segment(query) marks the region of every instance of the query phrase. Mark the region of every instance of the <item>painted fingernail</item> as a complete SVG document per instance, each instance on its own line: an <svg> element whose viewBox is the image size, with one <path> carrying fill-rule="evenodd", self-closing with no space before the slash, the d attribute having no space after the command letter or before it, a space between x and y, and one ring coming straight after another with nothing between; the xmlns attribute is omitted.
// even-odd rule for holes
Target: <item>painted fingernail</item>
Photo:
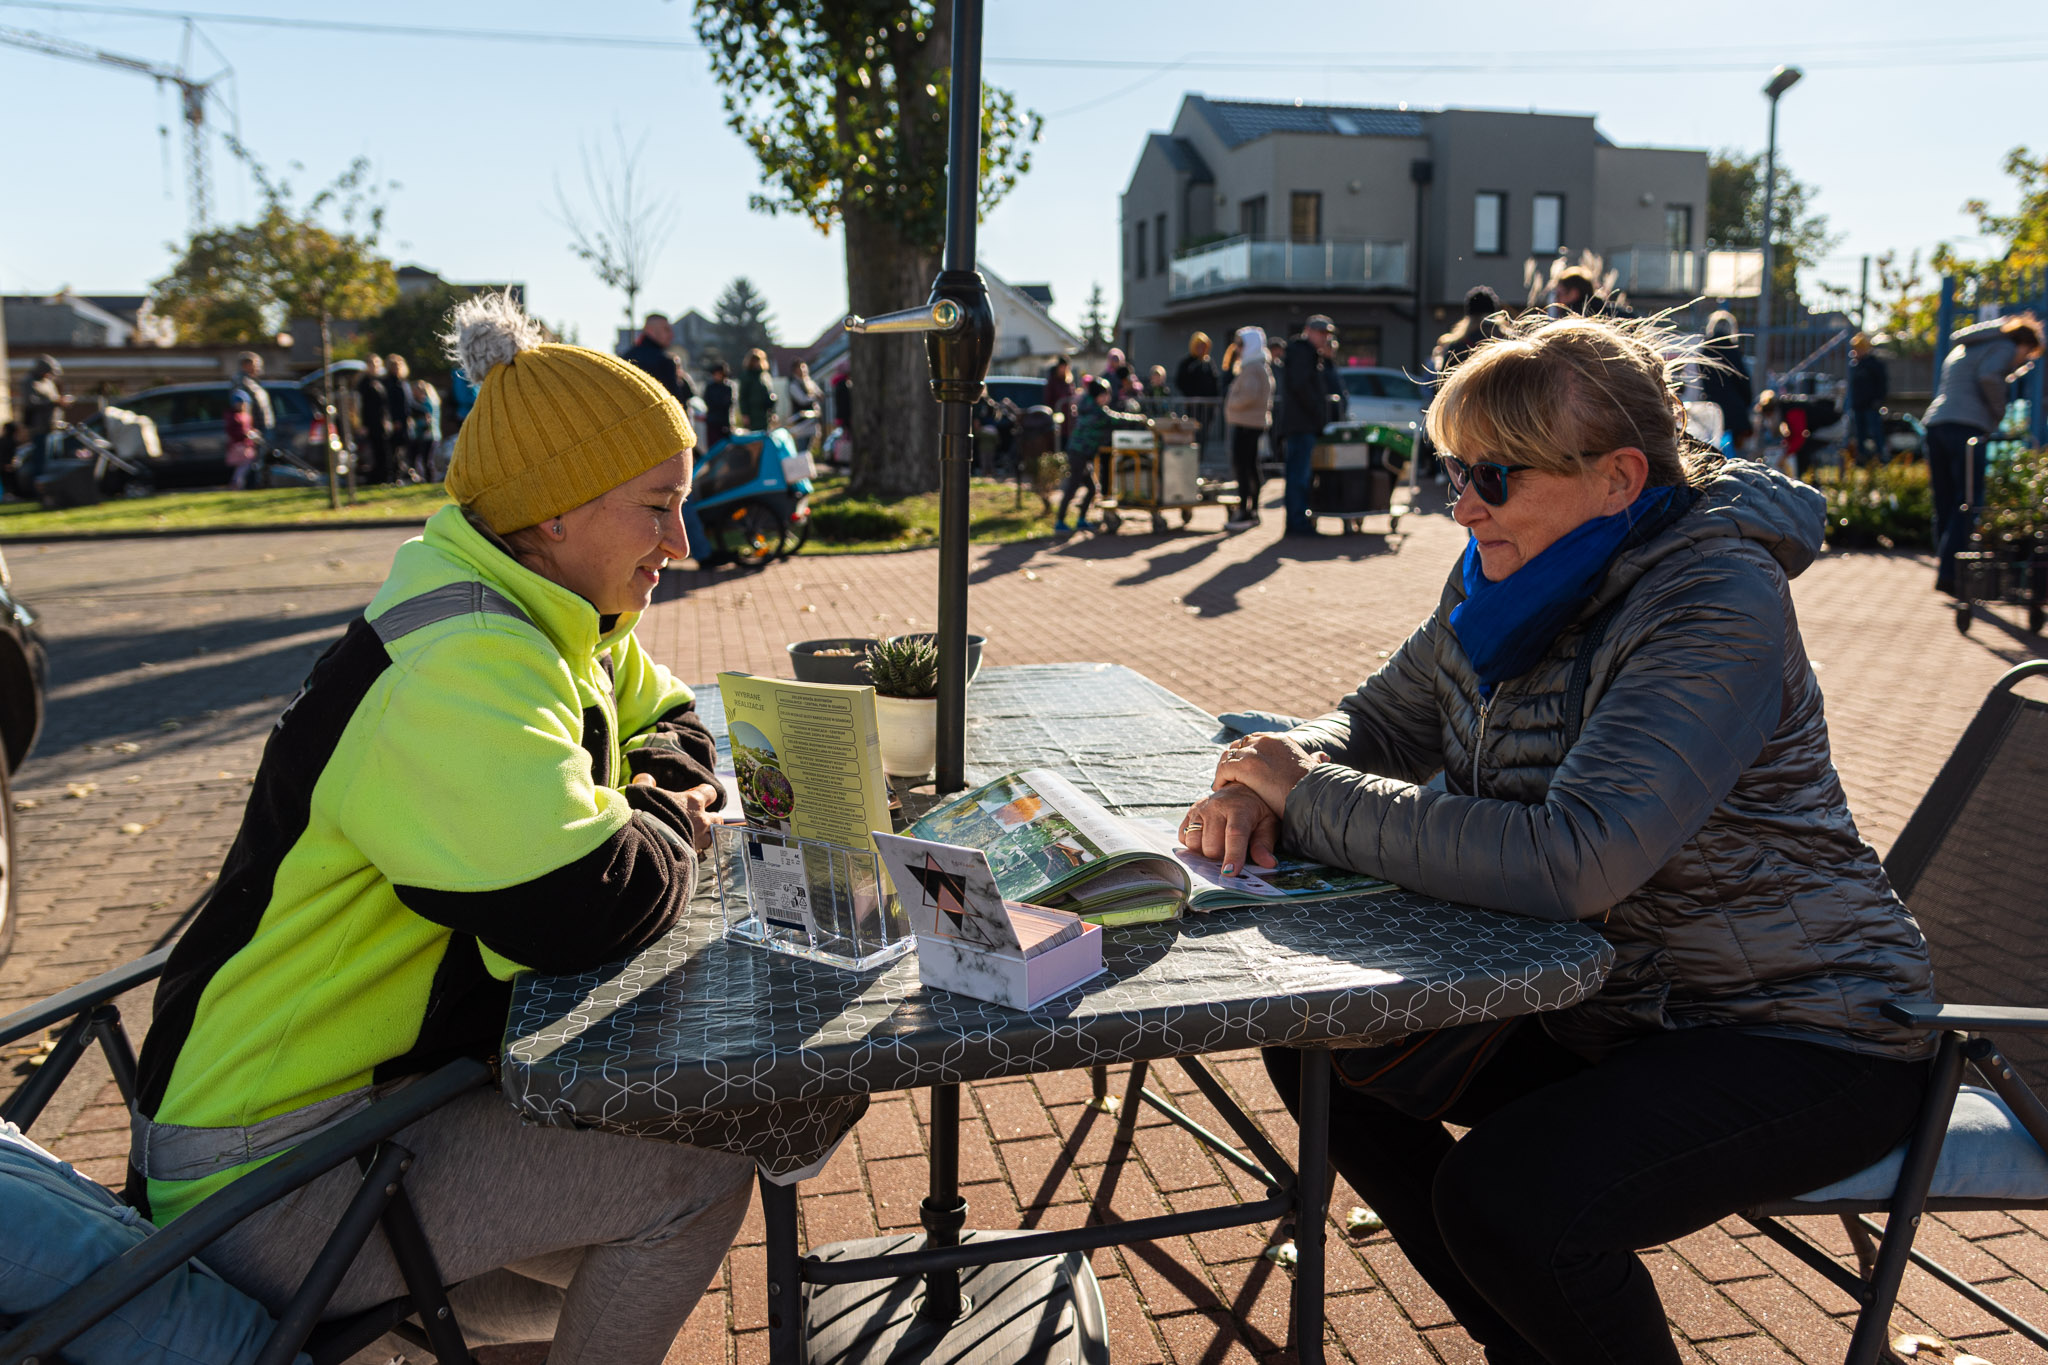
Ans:
<svg viewBox="0 0 2048 1365"><path fill-rule="evenodd" d="M1225 876L1235 875L1237 868L1235 864L1231 863L1225 863L1221 865L1221 871Z"/></svg>

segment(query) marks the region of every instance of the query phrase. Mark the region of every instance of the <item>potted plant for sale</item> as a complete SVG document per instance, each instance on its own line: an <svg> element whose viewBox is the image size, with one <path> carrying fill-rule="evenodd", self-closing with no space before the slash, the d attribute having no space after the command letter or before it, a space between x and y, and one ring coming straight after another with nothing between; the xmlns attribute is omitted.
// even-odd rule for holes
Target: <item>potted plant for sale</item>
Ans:
<svg viewBox="0 0 2048 1365"><path fill-rule="evenodd" d="M867 670L876 692L876 707L884 772L892 776L921 777L933 770L936 756L936 696L938 677L938 655L931 641L914 637L898 637L871 646L867 655Z"/></svg>

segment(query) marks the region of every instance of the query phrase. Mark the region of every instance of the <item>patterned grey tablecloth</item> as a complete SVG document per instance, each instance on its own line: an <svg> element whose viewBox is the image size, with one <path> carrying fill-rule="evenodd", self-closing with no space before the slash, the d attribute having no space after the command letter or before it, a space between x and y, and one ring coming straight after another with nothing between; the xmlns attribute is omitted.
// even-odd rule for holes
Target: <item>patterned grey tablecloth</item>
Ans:
<svg viewBox="0 0 2048 1365"><path fill-rule="evenodd" d="M1106 975L1030 1014L919 986L914 954L878 971L857 975L722 940L716 905L701 900L687 923L628 963L576 976L524 976L516 983L504 1054L503 1090L525 1114L542 1122L613 1129L747 1151L776 1172L798 1168L826 1148L868 1095L902 1088L1265 1045L1363 1039L1571 1005L1598 989L1612 954L1593 929L1528 920L1395 893L1231 911L1105 932ZM969 781L1032 765L1056 769L1126 815L1176 817L1209 782L1218 732L1214 719L1126 668L1085 664L986 669L969 694ZM715 689L705 689L699 708L723 731Z"/></svg>

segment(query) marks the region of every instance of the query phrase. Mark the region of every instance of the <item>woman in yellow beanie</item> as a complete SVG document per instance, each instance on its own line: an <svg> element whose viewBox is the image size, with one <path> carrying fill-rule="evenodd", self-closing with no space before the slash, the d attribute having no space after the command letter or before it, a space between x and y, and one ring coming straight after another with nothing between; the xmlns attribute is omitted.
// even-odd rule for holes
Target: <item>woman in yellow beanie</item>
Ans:
<svg viewBox="0 0 2048 1365"><path fill-rule="evenodd" d="M497 1052L515 971L578 972L634 953L667 931L690 898L716 806L715 751L686 687L646 656L632 633L669 557L681 555L693 433L678 404L645 373L608 354L550 343L506 296L484 295L455 309L450 351L480 387L446 482L457 499L399 551L383 590L319 662L269 739L239 836L201 913L172 953L142 1056L131 1189L160 1222L411 1078L457 1056ZM525 1126L497 1093L477 1091L398 1135L417 1160L408 1182L422 1219L473 1344L553 1338L550 1361L660 1362L722 1258L746 1209L753 1162L735 1155L596 1132ZM346 1166L215 1242L208 1263L275 1311L287 1300L348 1204L357 1174ZM377 1237L352 1266L328 1312L351 1314L404 1292L397 1267Z"/></svg>

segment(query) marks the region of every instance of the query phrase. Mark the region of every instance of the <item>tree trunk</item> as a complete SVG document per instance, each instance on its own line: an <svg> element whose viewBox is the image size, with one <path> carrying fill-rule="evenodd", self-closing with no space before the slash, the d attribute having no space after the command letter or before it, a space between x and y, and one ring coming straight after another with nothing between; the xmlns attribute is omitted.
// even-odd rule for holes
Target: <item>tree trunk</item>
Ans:
<svg viewBox="0 0 2048 1365"><path fill-rule="evenodd" d="M856 495L889 498L934 491L938 486L939 407L933 398L922 336L855 336L849 338L853 408L851 490ZM842 214L850 310L867 317L925 303L939 266L939 252L917 249L894 225L859 207L847 206Z"/></svg>

